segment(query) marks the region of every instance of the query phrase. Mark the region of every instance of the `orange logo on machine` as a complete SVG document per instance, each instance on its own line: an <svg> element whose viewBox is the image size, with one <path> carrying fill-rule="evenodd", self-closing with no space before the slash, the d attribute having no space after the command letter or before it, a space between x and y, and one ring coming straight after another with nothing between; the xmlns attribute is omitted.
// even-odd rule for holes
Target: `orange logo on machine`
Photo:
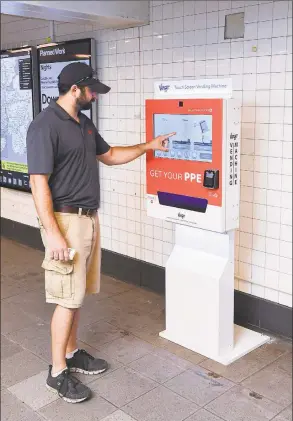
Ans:
<svg viewBox="0 0 293 421"><path fill-rule="evenodd" d="M204 174L217 170L218 174L222 175L222 165L223 99L188 99L184 100L172 99L164 100L146 100L146 140L149 141L159 135L176 132L176 135L169 139L167 152L155 151L147 151L147 195L157 195L158 191L191 197L206 199L209 205L222 207L222 183L220 175L218 187L212 191L204 185Z"/></svg>

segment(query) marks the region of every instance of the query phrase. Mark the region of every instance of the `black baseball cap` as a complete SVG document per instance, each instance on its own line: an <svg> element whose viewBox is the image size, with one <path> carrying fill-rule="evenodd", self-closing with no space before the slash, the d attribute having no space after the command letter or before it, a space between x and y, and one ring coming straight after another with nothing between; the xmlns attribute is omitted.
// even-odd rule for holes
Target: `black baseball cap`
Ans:
<svg viewBox="0 0 293 421"><path fill-rule="evenodd" d="M83 86L89 86L92 91L101 94L105 94L109 92L111 88L105 84L101 83L99 79L95 77L95 73L93 69L88 65L84 63L78 62L73 62L64 67L58 77L58 83L70 86L74 85Z"/></svg>

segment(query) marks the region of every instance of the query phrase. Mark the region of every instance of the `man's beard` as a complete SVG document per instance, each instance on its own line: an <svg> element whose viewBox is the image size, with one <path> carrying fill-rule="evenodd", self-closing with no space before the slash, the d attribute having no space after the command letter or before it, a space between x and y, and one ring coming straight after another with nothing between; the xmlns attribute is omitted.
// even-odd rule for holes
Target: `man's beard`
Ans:
<svg viewBox="0 0 293 421"><path fill-rule="evenodd" d="M94 99L93 99L89 101L84 100L86 99L80 98L78 99L77 100L77 105L80 111L85 110L90 110L92 106L92 102L94 102Z"/></svg>

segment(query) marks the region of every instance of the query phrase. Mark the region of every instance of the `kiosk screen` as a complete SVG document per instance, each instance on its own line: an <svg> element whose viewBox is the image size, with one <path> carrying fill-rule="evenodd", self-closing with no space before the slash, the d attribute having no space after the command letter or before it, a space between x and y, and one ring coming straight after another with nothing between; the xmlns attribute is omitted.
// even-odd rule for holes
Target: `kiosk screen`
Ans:
<svg viewBox="0 0 293 421"><path fill-rule="evenodd" d="M193 115L171 114L154 114L154 137L172 132L176 132L176 135L170 138L167 146L168 150L167 152L155 151L154 156L157 158L161 158L207 162L212 162L212 115Z"/></svg>

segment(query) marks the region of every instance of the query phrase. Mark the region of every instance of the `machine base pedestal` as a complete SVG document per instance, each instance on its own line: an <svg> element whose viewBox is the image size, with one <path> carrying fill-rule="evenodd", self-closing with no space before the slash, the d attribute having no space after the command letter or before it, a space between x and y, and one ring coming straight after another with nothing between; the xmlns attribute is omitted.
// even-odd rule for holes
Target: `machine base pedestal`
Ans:
<svg viewBox="0 0 293 421"><path fill-rule="evenodd" d="M228 365L264 344L268 342L271 339L267 336L239 326L234 324L234 347L231 351L226 354L218 355L209 355L208 352L204 352L204 343L202 350L190 348L190 345L183 340L172 335L172 332L163 331L159 335L163 338L182 346L195 352L203 355L212 360L224 365ZM190 333L191 336L194 333Z"/></svg>

